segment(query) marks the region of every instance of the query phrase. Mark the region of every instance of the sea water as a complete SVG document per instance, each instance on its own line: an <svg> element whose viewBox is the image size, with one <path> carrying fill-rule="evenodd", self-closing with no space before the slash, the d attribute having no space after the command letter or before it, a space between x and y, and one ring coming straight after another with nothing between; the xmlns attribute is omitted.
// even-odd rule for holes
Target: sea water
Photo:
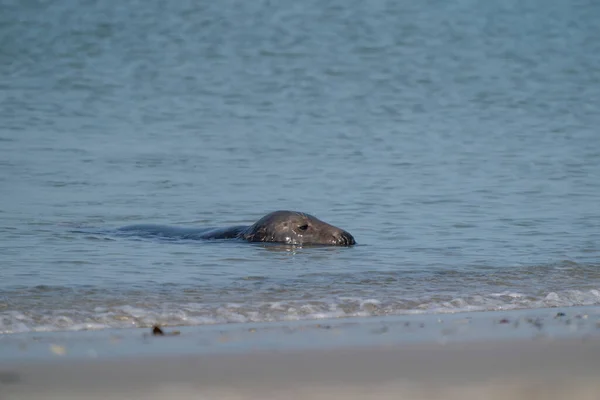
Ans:
<svg viewBox="0 0 600 400"><path fill-rule="evenodd" d="M154 324L189 325L595 305L600 305L600 45L598 34L600 3L591 0L421 1L191 1L137 0L119 3L87 0L0 1L0 333L140 327ZM303 248L252 244L236 241L168 241L83 232L82 228L106 231L137 222L193 226L247 225L277 208L308 212L353 234L359 245L349 248Z"/></svg>

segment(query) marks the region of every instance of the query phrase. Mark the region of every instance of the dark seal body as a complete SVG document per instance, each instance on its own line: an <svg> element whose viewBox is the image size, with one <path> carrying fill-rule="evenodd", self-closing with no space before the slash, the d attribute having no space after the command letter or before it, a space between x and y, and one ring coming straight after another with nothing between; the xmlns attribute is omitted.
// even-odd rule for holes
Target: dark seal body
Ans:
<svg viewBox="0 0 600 400"><path fill-rule="evenodd" d="M188 228L157 225L137 225L127 226L119 229L119 233L127 233L142 236L155 236L173 239L207 240L212 239L240 239L252 242L265 242L282 243L292 245L319 245L350 246L356 244L352 235L344 230L329 224L311 215L299 212L281 210L269 213L250 226L235 226L223 228Z"/></svg>

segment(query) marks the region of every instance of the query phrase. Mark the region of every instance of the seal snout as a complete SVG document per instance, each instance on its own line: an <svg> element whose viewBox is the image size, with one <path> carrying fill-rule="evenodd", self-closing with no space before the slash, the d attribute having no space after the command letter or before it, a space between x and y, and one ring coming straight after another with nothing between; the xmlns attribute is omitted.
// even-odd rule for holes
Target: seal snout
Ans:
<svg viewBox="0 0 600 400"><path fill-rule="evenodd" d="M336 243L339 245L344 246L349 246L354 245L356 244L355 240L351 234L345 231L341 231L338 235L335 236Z"/></svg>

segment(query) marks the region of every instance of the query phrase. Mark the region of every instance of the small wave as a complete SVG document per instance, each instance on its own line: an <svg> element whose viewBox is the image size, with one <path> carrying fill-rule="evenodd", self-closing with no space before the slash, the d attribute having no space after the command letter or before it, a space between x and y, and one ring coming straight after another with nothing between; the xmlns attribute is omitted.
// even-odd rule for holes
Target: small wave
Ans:
<svg viewBox="0 0 600 400"><path fill-rule="evenodd" d="M600 305L600 288L590 290L576 290L554 291L533 295L510 291L453 298L436 297L412 299L408 298L366 298L341 296L337 297L306 300L285 300L239 303L157 303L147 302L142 304L92 305L88 308L81 305L76 309L45 310L38 307L26 311L6 310L0 313L0 333L98 330L112 328L136 328L149 327L156 323L167 326L187 326L217 324L286 321L415 314L437 314L463 312L491 311L596 305Z"/></svg>

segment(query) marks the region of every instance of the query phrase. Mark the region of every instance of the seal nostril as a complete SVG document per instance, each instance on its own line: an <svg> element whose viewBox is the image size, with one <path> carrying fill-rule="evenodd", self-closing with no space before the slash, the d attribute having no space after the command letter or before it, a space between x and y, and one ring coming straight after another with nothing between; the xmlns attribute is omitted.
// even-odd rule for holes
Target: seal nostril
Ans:
<svg viewBox="0 0 600 400"><path fill-rule="evenodd" d="M351 241L347 234L343 233L338 237L338 243L343 246L346 246L351 244Z"/></svg>
<svg viewBox="0 0 600 400"><path fill-rule="evenodd" d="M356 244L355 243L355 241L353 237L349 234L345 232L343 233L342 233L340 237L341 239L340 241L342 245L348 246Z"/></svg>

